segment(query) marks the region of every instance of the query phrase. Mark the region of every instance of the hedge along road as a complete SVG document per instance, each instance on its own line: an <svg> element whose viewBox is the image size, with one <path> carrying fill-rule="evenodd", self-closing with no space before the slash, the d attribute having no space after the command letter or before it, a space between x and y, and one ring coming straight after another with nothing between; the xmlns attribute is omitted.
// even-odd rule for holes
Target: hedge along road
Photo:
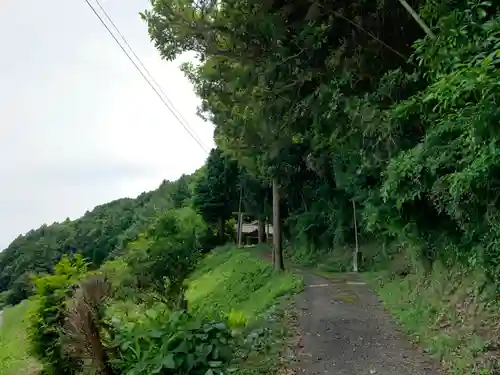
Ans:
<svg viewBox="0 0 500 375"><path fill-rule="evenodd" d="M2 327L3 323L3 311L0 311L0 328Z"/></svg>

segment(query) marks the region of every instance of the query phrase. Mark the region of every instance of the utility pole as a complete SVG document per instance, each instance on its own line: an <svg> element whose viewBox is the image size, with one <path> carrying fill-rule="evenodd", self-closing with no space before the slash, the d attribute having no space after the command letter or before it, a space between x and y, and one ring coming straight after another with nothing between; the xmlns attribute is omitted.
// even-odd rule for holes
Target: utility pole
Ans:
<svg viewBox="0 0 500 375"><path fill-rule="evenodd" d="M240 181L240 195L239 199L238 216L238 224L237 239L237 243L238 247L242 248L242 227L243 223L242 204L242 193L243 189Z"/></svg>
<svg viewBox="0 0 500 375"><path fill-rule="evenodd" d="M280 186L277 178L275 177L272 182L273 200L273 242L274 252L273 263L275 270L280 271L284 271L283 251L281 222L280 203Z"/></svg>
<svg viewBox="0 0 500 375"><path fill-rule="evenodd" d="M356 207L354 199L352 200L353 210L354 225L355 235L355 249L353 257L353 270L354 272L358 272L358 256L359 252L358 237L357 225L356 212Z"/></svg>

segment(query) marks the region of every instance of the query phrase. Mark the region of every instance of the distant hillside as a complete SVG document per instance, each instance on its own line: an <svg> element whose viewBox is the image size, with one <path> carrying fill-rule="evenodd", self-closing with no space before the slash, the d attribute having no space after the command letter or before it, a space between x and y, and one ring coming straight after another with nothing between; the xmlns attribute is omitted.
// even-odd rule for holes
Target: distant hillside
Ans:
<svg viewBox="0 0 500 375"><path fill-rule="evenodd" d="M102 262L119 254L128 242L135 239L138 235L158 213L173 208L177 208L187 203L191 200L194 183L202 169L191 175L183 175L176 181L165 181L155 190L143 193L134 199L126 198L113 201L96 207L91 211L84 214L81 218L42 226L16 238L0 255L0 293L10 289L16 292L6 296L10 303L16 303L28 296L30 292L30 275L36 273L49 272L64 254L75 252L83 254L95 267L99 266Z"/></svg>

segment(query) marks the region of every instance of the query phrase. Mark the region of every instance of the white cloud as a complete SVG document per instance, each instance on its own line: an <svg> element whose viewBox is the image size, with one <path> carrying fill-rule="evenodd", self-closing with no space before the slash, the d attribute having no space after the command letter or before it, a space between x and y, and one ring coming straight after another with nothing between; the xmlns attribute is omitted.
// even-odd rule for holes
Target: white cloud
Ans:
<svg viewBox="0 0 500 375"><path fill-rule="evenodd" d="M0 42L7 57L0 59L0 177L0 248L18 234L47 222L77 217L98 204L124 196L135 196L143 191L156 188L164 178L175 179L181 174L192 172L202 164L206 156L162 103L88 9L83 6L84 2L69 0L50 0L42 2L33 0L13 3L0 9ZM213 126L200 120L195 113L198 102L188 81L178 69L178 62L164 63L150 43L146 28L136 13L149 6L147 1L123 1L108 0L105 4L114 20L173 103L208 147L212 147Z"/></svg>

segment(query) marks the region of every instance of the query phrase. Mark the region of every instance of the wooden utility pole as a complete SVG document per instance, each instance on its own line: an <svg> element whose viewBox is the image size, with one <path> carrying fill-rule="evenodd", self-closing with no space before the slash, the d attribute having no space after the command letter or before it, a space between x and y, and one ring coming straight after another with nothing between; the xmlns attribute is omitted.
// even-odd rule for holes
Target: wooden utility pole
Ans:
<svg viewBox="0 0 500 375"><path fill-rule="evenodd" d="M280 193L279 184L277 178L274 178L272 183L273 197L273 238L274 252L273 263L276 270L284 270L283 253L281 233L281 226L280 203Z"/></svg>
<svg viewBox="0 0 500 375"><path fill-rule="evenodd" d="M243 188L242 190L242 186L240 183L240 195L239 199L238 216L237 238L237 243L238 247L242 248L242 229L243 223L242 204L242 194Z"/></svg>
<svg viewBox="0 0 500 375"><path fill-rule="evenodd" d="M355 202L356 201L352 200L353 210L354 225L355 237L355 250L353 256L353 270L354 272L358 272L358 258L359 254L358 235L357 226L356 211L356 207Z"/></svg>

